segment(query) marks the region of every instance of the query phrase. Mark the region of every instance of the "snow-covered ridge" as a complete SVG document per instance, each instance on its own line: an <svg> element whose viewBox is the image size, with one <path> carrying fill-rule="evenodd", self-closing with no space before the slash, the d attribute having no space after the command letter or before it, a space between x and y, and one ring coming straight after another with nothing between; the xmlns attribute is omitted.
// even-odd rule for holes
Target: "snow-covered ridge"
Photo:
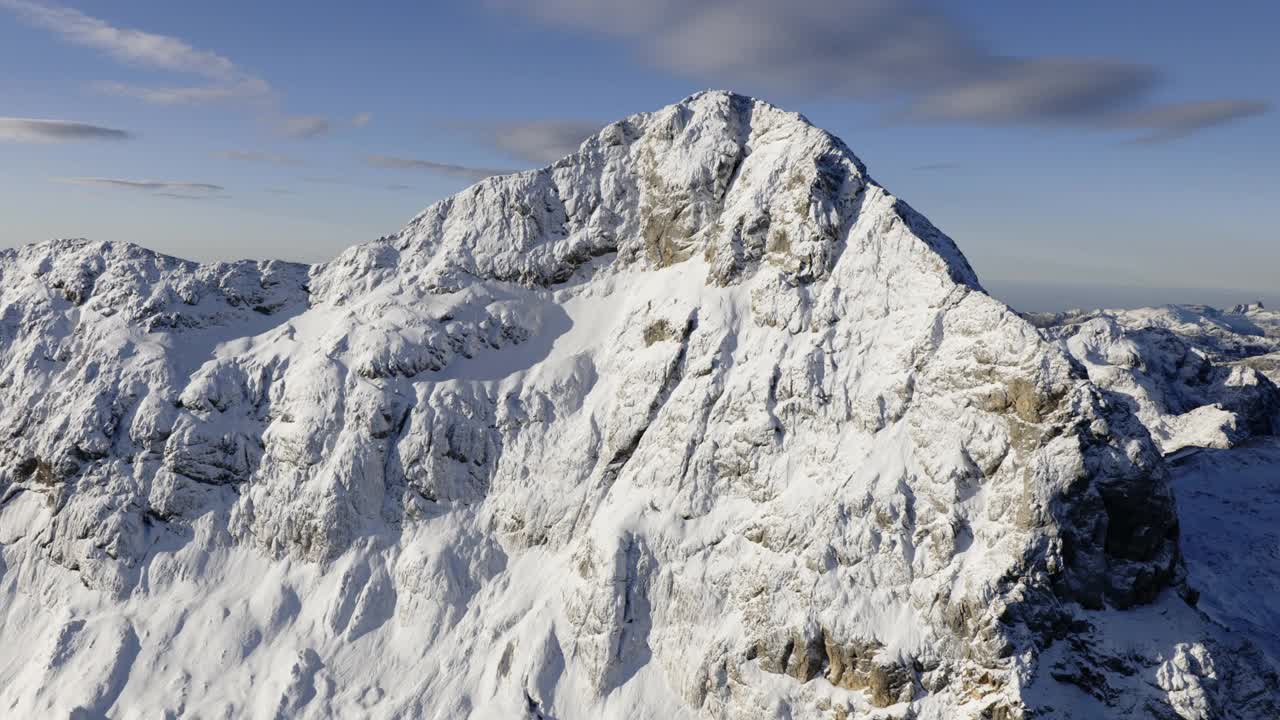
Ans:
<svg viewBox="0 0 1280 720"><path fill-rule="evenodd" d="M1124 310L1077 311L1028 317L1085 367L1092 381L1127 398L1165 453L1187 447L1229 448L1254 437L1274 435L1280 428L1280 392L1274 384L1280 340L1280 314L1266 310L1259 304L1241 305L1226 312L1205 306L1170 306Z"/></svg>
<svg viewBox="0 0 1280 720"><path fill-rule="evenodd" d="M1027 318L1041 327L1066 326L1083 323L1097 317L1108 317L1124 328L1134 329L1155 328L1174 333L1216 363L1223 364L1237 363L1256 368L1265 373L1274 381L1280 381L1280 323L1280 311L1265 308L1261 302L1239 304L1226 311L1203 305L1169 305L1145 308L1112 310L1075 310L1063 313L1033 313Z"/></svg>
<svg viewBox="0 0 1280 720"><path fill-rule="evenodd" d="M488 179L426 210L397 235L356 247L313 269L281 264L192 265L131 247L59 241L0 256L0 539L1 641L0 705L27 716L71 711L331 717L1022 717L1044 703L1046 684L1071 682L1105 703L1125 686L1126 699L1206 719L1225 706L1262 718L1278 707L1264 657L1221 650L1237 640L1188 607L1174 505L1160 451L1125 399L1095 385L1064 350L984 291L954 242L873 181L845 144L793 114L736 94L710 92L610 125L551 168ZM1151 603L1180 612L1175 648L1116 649L1098 638ZM1252 673L1263 689L1216 684L1216 672ZM1123 661L1136 690L1093 671Z"/></svg>

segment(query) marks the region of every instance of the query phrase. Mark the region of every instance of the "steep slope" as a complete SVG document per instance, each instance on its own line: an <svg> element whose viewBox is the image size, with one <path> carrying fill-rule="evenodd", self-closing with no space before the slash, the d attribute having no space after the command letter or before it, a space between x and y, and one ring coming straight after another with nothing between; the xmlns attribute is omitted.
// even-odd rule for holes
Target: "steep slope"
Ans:
<svg viewBox="0 0 1280 720"><path fill-rule="evenodd" d="M1178 493L1183 545L1191 578L1203 591L1199 606L1227 627L1242 629L1273 657L1280 657L1280 462L1280 438L1264 438L1227 451L1212 449L1187 454L1172 463L1173 482Z"/></svg>
<svg viewBox="0 0 1280 720"><path fill-rule="evenodd" d="M83 709L123 716L173 714L417 717L1020 717L1061 681L1117 708L1114 686L1089 680L1117 656L1108 627L1147 620L1135 606L1173 607L1183 620L1147 652L1122 655L1135 682L1124 702L1193 719L1229 706L1242 717L1272 717L1280 685L1264 656L1223 650L1226 634L1185 604L1175 510L1161 454L1125 400L1092 385L1068 355L983 290L953 242L875 182L845 145L798 116L735 94L708 93L610 125L551 168L486 180L429 208L397 235L357 247L310 271L283 265L194 266L131 247L55 242L0 256L4 355L0 495L3 601L0 706L27 716ZM1254 685L1213 685L1214 704L1197 703L1216 673L1238 672ZM1166 667L1178 647L1200 659L1195 666Z"/></svg>

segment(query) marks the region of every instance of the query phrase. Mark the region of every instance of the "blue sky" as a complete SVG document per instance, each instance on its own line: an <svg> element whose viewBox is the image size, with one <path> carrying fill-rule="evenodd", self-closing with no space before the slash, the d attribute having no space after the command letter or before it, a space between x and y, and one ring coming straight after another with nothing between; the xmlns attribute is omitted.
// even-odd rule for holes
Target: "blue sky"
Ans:
<svg viewBox="0 0 1280 720"><path fill-rule="evenodd" d="M573 144L588 129L713 86L747 92L799 111L846 140L877 178L955 238L990 289L1027 308L1069 305L1280 299L1280 241L1272 211L1280 206L1278 50L1272 38L1280 10L1272 3L1138 3L892 2L885 0L695 1L547 0L410 3L81 1L73 5L0 0L0 248L67 235L130 242L199 260L265 256L321 262L348 245L394 231L418 211L487 171L535 167Z"/></svg>

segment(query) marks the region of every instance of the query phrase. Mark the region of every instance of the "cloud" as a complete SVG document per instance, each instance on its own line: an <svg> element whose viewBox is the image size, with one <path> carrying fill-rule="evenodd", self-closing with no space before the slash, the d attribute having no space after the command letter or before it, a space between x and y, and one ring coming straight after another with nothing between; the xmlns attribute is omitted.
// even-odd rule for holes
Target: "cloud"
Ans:
<svg viewBox="0 0 1280 720"><path fill-rule="evenodd" d="M991 124L1078 123L1101 117L1119 108L1125 108L1152 90L1158 84L1159 74L1154 69L1111 61L1056 59L1010 60L993 64L974 78L952 84L927 93L913 104L907 114L917 118Z"/></svg>
<svg viewBox="0 0 1280 720"><path fill-rule="evenodd" d="M211 153L214 157L226 159L230 159L263 164L294 165L303 164L297 159L288 155L254 151L243 151L229 150Z"/></svg>
<svg viewBox="0 0 1280 720"><path fill-rule="evenodd" d="M503 123L483 131L494 146L519 158L541 164L553 162L577 150L581 143L601 128L601 124L590 122L570 120L544 120L515 123Z"/></svg>
<svg viewBox="0 0 1280 720"><path fill-rule="evenodd" d="M292 116L282 118L277 126L278 132L283 136L296 139L302 139L311 138L326 134L331 130L331 125L326 118L319 116Z"/></svg>
<svg viewBox="0 0 1280 720"><path fill-rule="evenodd" d="M145 192L158 197L198 200L220 197L225 190L223 186L201 182L187 182L140 180L99 177L70 177L68 178L56 178L59 182L82 185L111 187Z"/></svg>
<svg viewBox="0 0 1280 720"><path fill-rule="evenodd" d="M370 184L355 182L347 178L324 176L314 176L302 178L306 182L318 184L339 185L363 188L371 188L381 190L400 191L414 189L411 185L397 183L387 184Z"/></svg>
<svg viewBox="0 0 1280 720"><path fill-rule="evenodd" d="M263 78L242 68L225 56L195 47L179 38L117 26L74 9L30 0L0 0L0 8L11 10L29 24L52 32L71 44L96 50L119 62L136 68L166 71L189 76L192 82L168 86L140 85L115 81L98 82L92 87L106 94L137 99L150 104L171 105L234 101L254 103L281 134L289 137L306 138L322 135L330 130L330 121L318 116L287 116L282 113L280 94ZM366 123L371 116L361 114L356 119Z"/></svg>
<svg viewBox="0 0 1280 720"><path fill-rule="evenodd" d="M938 163L932 163L924 164L912 167L911 170L919 172L923 172L942 171L956 169L962 167L959 163L940 162Z"/></svg>
<svg viewBox="0 0 1280 720"><path fill-rule="evenodd" d="M134 30L117 28L73 9L22 0L0 0L0 6L15 11L32 24L52 31L60 35L69 42L102 51L123 62L180 72L192 72L212 78L234 77L239 71L230 60L214 53L198 50L176 38Z"/></svg>
<svg viewBox="0 0 1280 720"><path fill-rule="evenodd" d="M577 151L582 142L600 130L604 124L600 122L566 119L501 122L452 122L444 124L444 128L463 134L484 145L534 165L546 165Z"/></svg>
<svg viewBox="0 0 1280 720"><path fill-rule="evenodd" d="M487 169L409 158L381 155L376 155L366 158L367 164L373 167L397 169L424 170L473 181L479 180L495 175L507 174L510 170Z"/></svg>
<svg viewBox="0 0 1280 720"><path fill-rule="evenodd" d="M1190 107L1156 104L1151 97L1164 78L1157 68L1113 59L1006 57L984 46L979 37L932 6L911 0L652 0L486 0L492 8L523 14L544 23L609 35L622 41L648 64L684 75L755 89L817 97L868 100L899 108L894 118L982 125L1052 125L1149 131L1152 137L1167 138L1247 116L1258 105L1233 105L1230 111L1203 109L1226 101L1192 103Z"/></svg>
<svg viewBox="0 0 1280 720"><path fill-rule="evenodd" d="M335 129L333 124L324 116L294 116L281 118L277 125L278 133L287 137L298 139L312 138L330 133ZM373 113L363 112L352 117L348 123L341 123L338 127L362 128L373 120Z"/></svg>
<svg viewBox="0 0 1280 720"><path fill-rule="evenodd" d="M203 200L212 199L220 196L208 195L187 194L161 191L150 193L156 197L162 197L171 199L194 200Z"/></svg>
<svg viewBox="0 0 1280 720"><path fill-rule="evenodd" d="M99 51L118 61L135 67L164 70L203 78L206 82L198 86L169 88L150 88L117 83L101 83L98 88L113 94L126 95L157 103L197 102L233 98L260 98L272 96L273 91L266 81L240 68L228 58L213 52L198 49L178 38L115 26L74 9L26 0L0 0L0 7L13 11L30 24L51 31L70 43Z"/></svg>
<svg viewBox="0 0 1280 720"><path fill-rule="evenodd" d="M1200 130L1222 125L1236 120L1265 113L1271 108L1268 103L1252 100L1218 100L1168 105L1122 114L1109 119L1112 125L1119 128L1146 129L1150 133L1135 140L1141 143L1155 143L1176 139Z"/></svg>
<svg viewBox="0 0 1280 720"><path fill-rule="evenodd" d="M252 79L233 85L220 85L173 87L145 87L116 82L98 82L93 87L102 93L137 99L151 104L168 105L193 104L250 98L265 98L271 96L271 90L262 80Z"/></svg>
<svg viewBox="0 0 1280 720"><path fill-rule="evenodd" d="M123 130L64 120L0 117L0 140L33 143L54 143L87 140L125 140L134 138L132 134Z"/></svg>

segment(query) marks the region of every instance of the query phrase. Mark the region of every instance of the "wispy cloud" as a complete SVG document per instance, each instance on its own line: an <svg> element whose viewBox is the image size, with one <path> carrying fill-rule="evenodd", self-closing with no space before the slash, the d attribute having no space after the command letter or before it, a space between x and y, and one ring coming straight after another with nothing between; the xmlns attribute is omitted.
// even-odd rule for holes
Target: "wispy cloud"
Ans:
<svg viewBox="0 0 1280 720"><path fill-rule="evenodd" d="M133 138L132 134L127 131L84 123L61 120L0 117L0 140L31 143L52 143L88 140L125 140Z"/></svg>
<svg viewBox="0 0 1280 720"><path fill-rule="evenodd" d="M535 121L501 123L478 131L487 137L493 146L522 159L541 164L553 162L577 150L581 143L601 128L603 124L577 120L534 120Z"/></svg>
<svg viewBox="0 0 1280 720"><path fill-rule="evenodd" d="M174 87L145 87L116 82L98 82L93 87L102 93L137 99L154 105L172 105L195 104L228 100L267 98L271 95L269 88L252 84L194 86Z"/></svg>
<svg viewBox="0 0 1280 720"><path fill-rule="evenodd" d="M331 130L331 124L326 118L319 116L293 116L282 118L277 125L278 132L283 136L296 139L302 139L311 138L326 134Z"/></svg>
<svg viewBox="0 0 1280 720"><path fill-rule="evenodd" d="M602 128L605 124L593 121L570 119L534 119L503 122L456 121L442 124L445 129L467 136L479 143L532 165L546 165L575 152L584 141Z"/></svg>
<svg viewBox="0 0 1280 720"><path fill-rule="evenodd" d="M412 158L381 155L376 155L366 158L367 164L373 167L409 170L423 170L474 181L495 175L501 175L511 171L503 170L472 167Z"/></svg>
<svg viewBox="0 0 1280 720"><path fill-rule="evenodd" d="M156 197L161 197L170 199L193 200L204 200L213 199L221 196L210 195L177 193L177 192L158 191L150 194Z"/></svg>
<svg viewBox="0 0 1280 720"><path fill-rule="evenodd" d="M291 155L253 151L226 150L212 153L213 157L265 164L290 165L301 165L301 161Z"/></svg>
<svg viewBox="0 0 1280 720"><path fill-rule="evenodd" d="M156 190L165 190L172 191L176 190L206 192L220 192L226 189L222 186L210 183L137 180L97 177L72 177L58 179L63 182L77 184L104 185L151 191Z"/></svg>
<svg viewBox="0 0 1280 720"><path fill-rule="evenodd" d="M233 77L240 73L233 62L215 53L199 50L176 38L135 30L118 28L73 9L25 0L0 0L0 6L17 12L32 24L57 33L72 43L100 50L123 62L181 72L190 72L213 78Z"/></svg>
<svg viewBox="0 0 1280 720"><path fill-rule="evenodd" d="M930 5L914 0L692 0L486 0L492 8L525 14L542 22L610 35L630 45L643 60L657 67L713 81L784 93L878 101L899 109L892 115L910 120L988 125L1031 124L1144 131L1149 141L1168 139L1264 111L1265 106L1253 100L1196 102L1186 106L1159 104L1152 98L1165 76L1158 68L1120 60L1088 58L1009 57L985 46L981 38Z"/></svg>
<svg viewBox="0 0 1280 720"><path fill-rule="evenodd" d="M282 135L294 138L310 138L326 134L331 128L329 120L318 116L291 116L283 113L281 94L265 79L241 67L230 59L216 52L200 49L179 38L135 29L119 27L71 8L30 0L0 0L0 8L10 10L30 25L47 30L71 44L96 50L121 63L136 68L166 71L188 76L190 83L163 86L143 85L111 80L95 83L93 87L103 93L137 99L150 104L163 105L191 104L230 101L248 102L264 115L269 125ZM367 123L371 115L357 115L357 124Z"/></svg>
<svg viewBox="0 0 1280 720"><path fill-rule="evenodd" d="M969 76L930 90L912 102L907 114L918 119L990 124L1080 123L1094 120L1138 102L1156 86L1162 76L1154 68L1116 61L1061 59L993 59L975 65Z"/></svg>
<svg viewBox="0 0 1280 720"><path fill-rule="evenodd" d="M304 182L316 184L335 185L382 190L399 191L414 189L413 186L399 183L381 184L374 184L357 182L344 177L322 176L312 176L303 178Z"/></svg>
<svg viewBox="0 0 1280 720"><path fill-rule="evenodd" d="M363 112L352 117L349 121L338 124L337 128L325 117L316 115L283 117L276 124L277 134L294 139L305 139L328 134L336 129L349 127L355 129L368 125L373 119L373 113Z"/></svg>
<svg viewBox="0 0 1280 720"><path fill-rule="evenodd" d="M157 103L191 102L235 98L260 98L270 96L273 91L266 81L242 69L229 59L214 52L198 49L178 38L127 28L120 28L71 8L25 0L0 0L0 6L15 12L30 24L53 32L69 43L97 50L120 62L137 67L163 70L200 77L205 81L198 86L161 88L141 87L116 82L100 84L100 89L115 94L126 95Z"/></svg>
<svg viewBox="0 0 1280 720"><path fill-rule="evenodd" d="M1235 120L1265 113L1271 108L1268 103L1252 100L1217 100L1160 106L1117 115L1109 120L1115 127L1147 130L1148 134L1136 139L1138 143L1156 143L1176 139L1203 129L1225 124Z"/></svg>
<svg viewBox="0 0 1280 720"><path fill-rule="evenodd" d="M196 200L220 197L225 190L224 186L201 182L140 180L101 177L69 177L55 179L59 182L81 185L117 188L144 192L154 196L171 198Z"/></svg>
<svg viewBox="0 0 1280 720"><path fill-rule="evenodd" d="M950 170L960 168L960 163L940 162L938 163L931 163L915 166L911 168L913 171L922 172L926 172Z"/></svg>

